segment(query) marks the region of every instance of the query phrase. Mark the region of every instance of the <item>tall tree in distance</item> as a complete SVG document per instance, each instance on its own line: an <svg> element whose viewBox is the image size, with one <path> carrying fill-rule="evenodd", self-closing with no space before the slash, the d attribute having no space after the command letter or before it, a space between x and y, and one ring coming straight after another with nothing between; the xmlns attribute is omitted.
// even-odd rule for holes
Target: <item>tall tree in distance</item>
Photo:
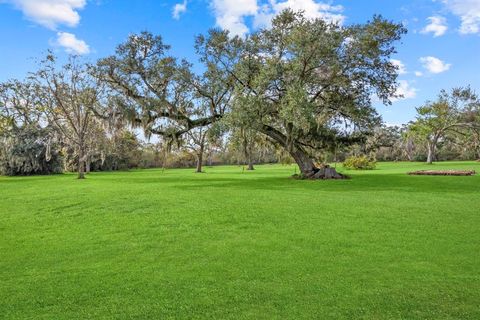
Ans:
<svg viewBox="0 0 480 320"><path fill-rule="evenodd" d="M208 137L209 131L208 133L209 128L207 125L202 127L198 127L191 130L186 133L184 137L184 142L185 148L194 154L196 158L196 173L203 173L202 169L204 158L205 151L208 146Z"/></svg>
<svg viewBox="0 0 480 320"><path fill-rule="evenodd" d="M97 78L92 76L87 66L79 62L77 57L72 56L66 64L58 68L55 56L50 54L42 61L40 70L35 74L37 82L43 88L42 103L49 120L60 133L69 145L74 147L78 160L78 179L84 179L89 145L95 138L92 134L94 133L93 127L95 124L95 112L102 108L102 101L101 97L102 93L101 85Z"/></svg>
<svg viewBox="0 0 480 320"><path fill-rule="evenodd" d="M406 31L402 25L393 23L376 16L367 24L344 27L326 22L321 19L308 20L303 13L285 10L273 19L271 28L258 31L244 38L232 37L226 32L212 30L206 37L200 36L197 41L197 50L203 62L214 64L225 73L231 75L235 81L234 100L229 115L242 125L261 132L287 151L299 166L303 176L309 178L343 178L332 168L316 168L312 154L319 150L328 150L336 146L360 141L381 120L372 105L371 97L375 95L386 104L390 104L390 98L396 96L397 84L397 69L389 60L395 52L394 44Z"/></svg>

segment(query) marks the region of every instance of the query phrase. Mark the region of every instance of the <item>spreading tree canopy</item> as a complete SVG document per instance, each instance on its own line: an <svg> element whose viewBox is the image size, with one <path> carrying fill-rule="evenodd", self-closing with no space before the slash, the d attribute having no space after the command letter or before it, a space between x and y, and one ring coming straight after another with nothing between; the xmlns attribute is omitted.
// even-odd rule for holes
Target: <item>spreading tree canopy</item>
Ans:
<svg viewBox="0 0 480 320"><path fill-rule="evenodd" d="M480 104L480 100L476 93L470 88L454 88L449 92L442 90L435 101L429 101L422 106L417 108L417 118L409 125L410 135L427 144L427 163L431 164L435 160L438 143L449 133L471 136L473 138L477 137L480 127L479 120Z"/></svg>
<svg viewBox="0 0 480 320"><path fill-rule="evenodd" d="M125 117L132 124L144 128L147 135L156 134L176 140L186 133L195 128L209 125L222 117L230 100L232 93L232 81L223 72L208 64L204 73L200 76L195 75L191 70L191 65L184 60L180 61L168 54L169 45L164 44L161 36L155 36L148 32L143 33L129 37L126 42L118 46L114 55L100 60L97 64L96 73L99 78L109 85L115 94L115 103L119 106Z"/></svg>
<svg viewBox="0 0 480 320"><path fill-rule="evenodd" d="M290 153L299 166L303 176L324 178L323 172L319 173L311 156L313 150L331 149L341 144L351 143L363 138L380 119L372 105L372 99L376 96L385 103L390 103L389 99L395 95L397 87L397 70L390 60L391 55L395 53L394 42L400 39L405 30L401 25L392 23L378 17L363 25L344 27L319 19L309 20L301 13L285 11L273 19L271 28L258 31L243 39L229 37L227 32L211 31L207 37L200 37L196 43L203 61L213 63L235 78L235 98L230 115L240 123L251 127L265 134Z"/></svg>
<svg viewBox="0 0 480 320"><path fill-rule="evenodd" d="M253 33L245 37L231 37L227 31L213 30L206 35L197 37L196 49L206 72L198 76L193 73L189 64L169 56L161 38L147 33L132 36L118 48L115 55L98 61L98 75L118 93L117 103L132 122L143 126L147 132L177 138L196 127L208 125L223 118L229 118L228 124L254 130L266 135L295 159L305 177L325 178L342 177L334 171L317 168L312 155L319 150L333 149L342 144L358 142L381 120L372 105L372 99L379 99L388 105L397 90L397 67L389 60L395 52L394 42L399 40L406 31L403 27L377 16L365 24L345 27L318 19L308 20L303 13L286 10L273 19L271 27Z"/></svg>

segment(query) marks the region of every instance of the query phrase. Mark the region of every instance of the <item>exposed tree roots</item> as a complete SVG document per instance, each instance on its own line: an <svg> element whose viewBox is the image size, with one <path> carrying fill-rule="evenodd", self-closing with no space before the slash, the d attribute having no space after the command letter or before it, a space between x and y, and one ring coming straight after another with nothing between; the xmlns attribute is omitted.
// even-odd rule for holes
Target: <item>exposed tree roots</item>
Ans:
<svg viewBox="0 0 480 320"><path fill-rule="evenodd" d="M336 180L343 179L348 179L349 177L340 173L337 172L336 169L331 167L327 165L326 165L319 168L314 168L313 170L306 173L302 173L301 175L294 175L294 178L316 180L318 179L323 180L338 179Z"/></svg>

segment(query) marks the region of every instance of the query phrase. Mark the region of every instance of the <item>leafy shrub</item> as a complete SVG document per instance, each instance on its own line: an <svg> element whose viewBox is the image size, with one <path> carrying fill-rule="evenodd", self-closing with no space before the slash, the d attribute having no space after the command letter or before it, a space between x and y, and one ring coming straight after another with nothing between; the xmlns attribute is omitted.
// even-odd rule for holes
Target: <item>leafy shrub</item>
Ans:
<svg viewBox="0 0 480 320"><path fill-rule="evenodd" d="M370 170L375 169L376 165L376 161L371 160L367 157L363 155L361 156L352 156L348 158L344 161L343 166L348 169L357 170Z"/></svg>
<svg viewBox="0 0 480 320"><path fill-rule="evenodd" d="M61 173L63 170L63 160L61 155L58 151L58 146L52 137L52 134L49 129L37 127L32 125L19 128L14 128L8 131L4 132L0 135L0 174L12 176L21 175L35 175Z"/></svg>

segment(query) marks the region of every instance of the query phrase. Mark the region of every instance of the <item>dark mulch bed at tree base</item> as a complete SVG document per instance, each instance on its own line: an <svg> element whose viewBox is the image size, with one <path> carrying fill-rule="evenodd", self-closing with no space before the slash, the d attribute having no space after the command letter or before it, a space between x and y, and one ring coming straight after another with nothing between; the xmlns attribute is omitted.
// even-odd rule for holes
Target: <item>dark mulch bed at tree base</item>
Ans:
<svg viewBox="0 0 480 320"><path fill-rule="evenodd" d="M419 170L421 171L410 172L407 174L412 175L424 175L443 176L472 176L476 174L477 173L473 170Z"/></svg>

